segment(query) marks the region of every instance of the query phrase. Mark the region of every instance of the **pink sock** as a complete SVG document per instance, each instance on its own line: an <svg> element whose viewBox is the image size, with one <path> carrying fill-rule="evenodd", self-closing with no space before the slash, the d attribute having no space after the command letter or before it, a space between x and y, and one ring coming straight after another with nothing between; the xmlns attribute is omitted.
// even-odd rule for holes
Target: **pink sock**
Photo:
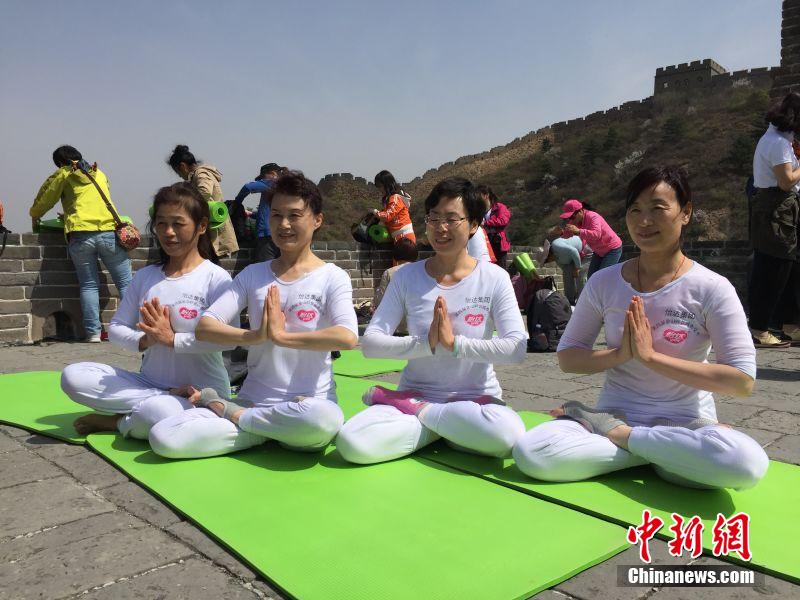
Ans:
<svg viewBox="0 0 800 600"><path fill-rule="evenodd" d="M414 390L402 390L398 391L390 390L381 386L373 386L366 391L362 397L364 404L369 405L381 404L386 405L393 406L405 414L413 415L417 415L421 409L425 407L428 403L421 399L421 394Z"/></svg>

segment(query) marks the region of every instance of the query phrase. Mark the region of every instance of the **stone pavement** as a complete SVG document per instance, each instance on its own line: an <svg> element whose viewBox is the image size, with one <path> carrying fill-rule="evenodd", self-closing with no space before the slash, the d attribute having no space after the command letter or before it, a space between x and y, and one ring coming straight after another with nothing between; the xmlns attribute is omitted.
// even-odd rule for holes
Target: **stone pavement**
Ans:
<svg viewBox="0 0 800 600"><path fill-rule="evenodd" d="M0 600L81 598L86 600L171 598L220 599L275 598L283 597L232 555L91 451L11 427L0 427ZM800 349L759 351L759 380L752 398L717 398L719 420L737 426L763 444L771 459L800 464ZM763 598L800 598L800 587L769 576L761 588L616 588L616 565L638 565L637 549L633 548L534 597L542 600L588 599L709 600ZM529 354L522 365L502 366L497 369L510 405L519 410L548 410L567 398L595 402L602 375L580 376L561 373L552 354ZM59 370L72 361L96 360L138 370L139 356L108 344L46 343L34 346L0 347L0 373L30 370ZM671 564L691 562L667 556L666 543L651 545L658 562ZM700 557L698 564L725 564L712 558ZM397 381L397 373L375 379Z"/></svg>

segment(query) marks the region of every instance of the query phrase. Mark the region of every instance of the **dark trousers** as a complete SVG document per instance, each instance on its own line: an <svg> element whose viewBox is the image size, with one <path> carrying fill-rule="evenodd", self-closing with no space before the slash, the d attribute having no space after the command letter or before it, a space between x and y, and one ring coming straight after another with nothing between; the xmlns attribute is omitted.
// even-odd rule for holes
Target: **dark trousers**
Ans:
<svg viewBox="0 0 800 600"><path fill-rule="evenodd" d="M267 236L268 237L260 237L256 239L255 257L252 262L262 262L280 257L280 250L274 243L271 237Z"/></svg>
<svg viewBox="0 0 800 600"><path fill-rule="evenodd" d="M748 292L748 301L750 309L749 324L751 328L765 332L771 323L783 325L797 323L800 318L800 262L790 259L780 259L755 250L750 285Z"/></svg>

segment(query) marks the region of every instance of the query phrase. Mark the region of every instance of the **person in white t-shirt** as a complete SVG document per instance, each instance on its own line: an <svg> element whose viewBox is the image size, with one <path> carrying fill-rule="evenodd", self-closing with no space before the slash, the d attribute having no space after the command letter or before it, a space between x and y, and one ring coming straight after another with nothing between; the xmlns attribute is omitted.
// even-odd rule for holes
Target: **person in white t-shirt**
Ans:
<svg viewBox="0 0 800 600"><path fill-rule="evenodd" d="M525 428L520 416L500 400L503 394L491 363L520 363L525 358L527 337L508 273L498 266L471 258L466 251L467 239L477 228L486 209L472 184L464 178L448 178L436 185L425 202L427 236L436 254L430 259L406 265L396 272L362 339L363 353L368 357L408 359L397 392L375 385L362 398L369 407L347 421L336 438L337 449L348 462L370 464L406 456L441 437L457 448L491 456L506 457ZM403 318L407 321L409 336L395 338L392 334Z"/></svg>
<svg viewBox="0 0 800 600"><path fill-rule="evenodd" d="M283 174L269 191L270 223L273 240L281 251L280 258L250 265L237 275L229 289L204 312L197 329L197 337L208 342L236 346L249 346L248 373L235 402L211 390L189 390L188 398L197 407L160 422L151 430L149 440L155 453L170 458L195 458L221 455L251 447L272 439L287 447L303 451L323 450L339 431L344 419L337 402L330 351L354 348L358 340L358 326L352 302L352 288L349 275L341 269L318 258L311 249L313 234L323 223L322 197L316 185L297 171ZM249 331L227 324L246 307L250 321Z"/></svg>
<svg viewBox="0 0 800 600"><path fill-rule="evenodd" d="M230 286L231 276L218 265L208 232L209 212L208 204L192 184L178 183L159 190L154 199L151 232L159 241L160 262L137 271L110 324L109 335L111 342L129 350L144 352L140 373L135 373L102 363L86 362L70 364L62 372L61 387L72 400L100 411L77 419L73 425L79 434L118 430L126 436L147 439L151 427L160 420L192 406L183 396L186 384L212 388L221 394L229 392L230 386L219 345L199 341L195 336L195 328L202 312Z"/></svg>
<svg viewBox="0 0 800 600"><path fill-rule="evenodd" d="M800 162L795 153L797 134L800 129L800 92L790 92L766 114L769 127L757 144L753 160L753 174L755 193L750 204L750 241L753 248L753 258L748 297L749 309L749 326L757 348L778 348L800 344L800 236L797 231L800 218ZM770 330L772 324L780 330L776 337Z"/></svg>
<svg viewBox="0 0 800 600"><path fill-rule="evenodd" d="M632 239L641 251L638 257L600 271L589 279L558 347L558 361L564 372L588 374L606 372L606 381L595 410L572 400L550 414L558 418L530 429L518 442L512 453L519 470L534 478L549 481L576 481L649 462L662 478L691 487L744 489L754 486L767 471L768 458L758 443L744 433L717 422L713 393L742 397L750 396L756 375L755 351L740 301L728 280L684 256L680 247L681 234L692 214L691 191L684 171L673 167L643 169L628 185L626 222ZM594 350L593 345L602 326L605 330L608 349ZM707 361L712 346L717 356L714 364Z"/></svg>
<svg viewBox="0 0 800 600"><path fill-rule="evenodd" d="M469 239L467 243L467 254L476 260L494 263L493 255L490 252L490 245L488 241L488 237L483 227L479 225L476 231Z"/></svg>

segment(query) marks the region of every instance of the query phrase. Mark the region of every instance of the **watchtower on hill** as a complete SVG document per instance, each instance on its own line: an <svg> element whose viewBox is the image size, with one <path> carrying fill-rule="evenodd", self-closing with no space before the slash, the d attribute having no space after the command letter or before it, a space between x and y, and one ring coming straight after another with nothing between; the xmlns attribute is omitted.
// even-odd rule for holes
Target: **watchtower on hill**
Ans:
<svg viewBox="0 0 800 600"><path fill-rule="evenodd" d="M703 89L711 86L713 77L728 74L727 70L714 60L706 59L659 68L656 71L654 86L654 95L677 91L683 92L694 89Z"/></svg>

